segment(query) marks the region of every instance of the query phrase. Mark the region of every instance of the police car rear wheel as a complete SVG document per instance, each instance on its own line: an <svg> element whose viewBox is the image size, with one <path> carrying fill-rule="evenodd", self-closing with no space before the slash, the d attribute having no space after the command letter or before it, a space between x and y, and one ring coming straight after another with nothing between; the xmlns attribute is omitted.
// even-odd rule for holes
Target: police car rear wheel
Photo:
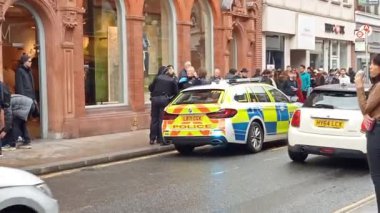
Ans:
<svg viewBox="0 0 380 213"><path fill-rule="evenodd" d="M177 145L175 145L175 149L181 154L186 155L191 154L193 152L195 147L191 146Z"/></svg>
<svg viewBox="0 0 380 213"><path fill-rule="evenodd" d="M293 160L295 162L299 162L301 163L305 161L308 156L308 154L303 152L293 151L289 149L288 150L288 154L291 160Z"/></svg>
<svg viewBox="0 0 380 213"><path fill-rule="evenodd" d="M262 149L264 137L263 139L263 132L262 128L257 122L253 122L250 127L247 144L247 148L250 153L256 153L261 151Z"/></svg>

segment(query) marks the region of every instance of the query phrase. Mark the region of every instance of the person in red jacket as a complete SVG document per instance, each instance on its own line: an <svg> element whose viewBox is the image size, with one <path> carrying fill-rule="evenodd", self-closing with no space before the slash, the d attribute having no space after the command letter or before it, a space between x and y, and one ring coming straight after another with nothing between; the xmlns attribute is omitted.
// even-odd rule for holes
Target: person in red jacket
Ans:
<svg viewBox="0 0 380 213"><path fill-rule="evenodd" d="M296 79L298 87L297 93L296 93L298 98L298 102L304 103L305 101L304 96L303 96L301 88L302 88L302 80L301 80L299 72L295 69L294 68L294 73L296 73Z"/></svg>

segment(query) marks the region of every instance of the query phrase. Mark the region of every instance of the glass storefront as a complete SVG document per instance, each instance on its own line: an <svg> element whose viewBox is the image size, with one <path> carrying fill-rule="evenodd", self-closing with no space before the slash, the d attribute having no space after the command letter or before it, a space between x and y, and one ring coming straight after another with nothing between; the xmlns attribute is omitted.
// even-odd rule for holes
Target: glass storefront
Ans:
<svg viewBox="0 0 380 213"><path fill-rule="evenodd" d="M174 64L174 41L172 31L173 33L173 24L171 8L168 0L145 0L144 11L145 20L143 30L143 36L142 40L143 50L144 93L145 102L149 102L149 94L148 87L158 72L159 67L163 66L172 65Z"/></svg>
<svg viewBox="0 0 380 213"><path fill-rule="evenodd" d="M316 69L320 68L324 68L324 41L322 40L316 40L315 45L315 50L310 51L310 67L316 68Z"/></svg>
<svg viewBox="0 0 380 213"><path fill-rule="evenodd" d="M90 0L85 0L85 11L86 11L83 29L84 31L83 39L84 57L85 91L85 101L87 106L96 105L118 104L123 103L122 79L122 69L120 61L120 40L121 30L118 23L118 13L116 4L116 0L100 0L96 1Z"/></svg>
<svg viewBox="0 0 380 213"><path fill-rule="evenodd" d="M213 56L212 49L213 42L212 35L212 21L211 12L209 7L207 1L195 0L194 5L192 9L191 16L192 25L191 28L191 61L196 70L200 68L204 68L208 71L208 76L211 76L213 71L212 54Z"/></svg>
<svg viewBox="0 0 380 213"><path fill-rule="evenodd" d="M266 65L273 65L277 69L284 68L284 47L285 37L280 35L267 35L266 38Z"/></svg>

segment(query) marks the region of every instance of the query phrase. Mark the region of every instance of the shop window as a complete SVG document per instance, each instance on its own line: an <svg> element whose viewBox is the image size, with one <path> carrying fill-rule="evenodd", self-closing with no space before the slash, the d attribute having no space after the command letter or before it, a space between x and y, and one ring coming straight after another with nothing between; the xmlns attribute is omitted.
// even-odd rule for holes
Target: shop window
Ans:
<svg viewBox="0 0 380 213"><path fill-rule="evenodd" d="M285 37L280 35L267 35L266 38L266 65L273 65L276 69L283 68L284 66L284 47Z"/></svg>
<svg viewBox="0 0 380 213"><path fill-rule="evenodd" d="M142 40L143 52L143 61L144 85L145 103L149 102L149 94L148 87L149 85L157 74L160 67L163 66L173 65L176 58L174 58L174 46L173 30L172 9L169 0L145 0L144 7L144 12L145 20L143 26L143 36Z"/></svg>
<svg viewBox="0 0 380 213"><path fill-rule="evenodd" d="M120 61L121 45L121 31L118 16L118 10L116 4L116 0L99 0L95 1L91 0L86 0L84 3L85 7L84 24L83 28L84 32L83 38L84 56L85 92L85 101L87 106L98 105L119 104L123 103L123 83L122 67Z"/></svg>
<svg viewBox="0 0 380 213"><path fill-rule="evenodd" d="M341 42L340 43L340 68L344 68L348 69L348 61L347 56L348 58L347 50L348 52L347 43L348 42L343 41Z"/></svg>
<svg viewBox="0 0 380 213"><path fill-rule="evenodd" d="M213 43L212 32L213 28L212 23L212 13L210 7L206 1L200 0L195 0L191 13L191 20L192 24L191 29L191 61L196 70L200 68L204 68L208 71L208 76L212 76L213 66Z"/></svg>

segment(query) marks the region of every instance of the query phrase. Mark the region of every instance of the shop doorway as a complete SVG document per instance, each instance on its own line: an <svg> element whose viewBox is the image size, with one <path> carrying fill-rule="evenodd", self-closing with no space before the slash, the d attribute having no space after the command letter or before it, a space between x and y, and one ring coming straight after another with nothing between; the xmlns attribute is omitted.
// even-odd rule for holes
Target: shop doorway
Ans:
<svg viewBox="0 0 380 213"><path fill-rule="evenodd" d="M32 76L33 74L35 92L38 103L41 103L40 94L40 51L38 27L35 16L25 7L20 5L14 5L9 8L5 14L5 20L2 26L2 40L3 62L3 75L4 81L9 87L12 93L15 93L15 74L18 67L20 65L19 60L22 54L28 54L32 59ZM31 139L41 138L43 136L41 133L42 131L40 119L31 119L28 123L28 127Z"/></svg>

